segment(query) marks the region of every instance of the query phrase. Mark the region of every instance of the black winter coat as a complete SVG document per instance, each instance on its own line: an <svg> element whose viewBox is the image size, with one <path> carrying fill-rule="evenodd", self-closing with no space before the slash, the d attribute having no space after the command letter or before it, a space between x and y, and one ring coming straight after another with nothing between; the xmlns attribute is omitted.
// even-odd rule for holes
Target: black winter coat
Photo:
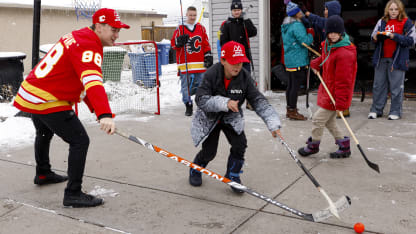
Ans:
<svg viewBox="0 0 416 234"><path fill-rule="evenodd" d="M220 30L221 32L220 39L220 43L222 47L226 42L231 41L235 41L244 45L246 52L247 57L250 61L252 60L251 53L247 36L249 37L253 37L257 35L257 30L253 23L250 19L238 18L229 17L222 25Z"/></svg>

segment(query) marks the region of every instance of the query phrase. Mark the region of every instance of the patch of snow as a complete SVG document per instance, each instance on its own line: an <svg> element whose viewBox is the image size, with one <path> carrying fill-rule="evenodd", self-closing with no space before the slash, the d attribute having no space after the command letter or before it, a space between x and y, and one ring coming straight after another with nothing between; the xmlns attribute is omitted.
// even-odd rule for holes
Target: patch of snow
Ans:
<svg viewBox="0 0 416 234"><path fill-rule="evenodd" d="M104 197L114 197L119 196L119 193L115 192L113 189L109 189L101 188L103 187L97 185L96 187L95 185L93 190L89 192L90 195Z"/></svg>
<svg viewBox="0 0 416 234"><path fill-rule="evenodd" d="M26 56L26 54L21 52L0 52L0 58L16 58L14 57L25 58Z"/></svg>
<svg viewBox="0 0 416 234"><path fill-rule="evenodd" d="M416 154L412 154L406 153L404 154L409 157L411 163L412 162L416 162Z"/></svg>
<svg viewBox="0 0 416 234"><path fill-rule="evenodd" d="M6 152L13 148L22 148L33 144L35 136L35 130L32 122L30 118L20 117L13 117L20 111L12 105L13 101L9 103L0 103L0 117L5 118L3 122L0 121L0 151ZM113 112L117 113L115 121L127 120L131 120L143 122L147 122L154 118L153 112L156 112L156 108L150 112L149 116L139 117L125 111L132 108L128 105L135 105L141 101L140 105L154 105L153 99L149 101L152 95L141 95L144 100L137 100L137 96L134 95L134 92L155 92L156 89L144 89L138 86L132 88L130 83L124 87L118 87L119 91L116 101L109 101ZM171 106L182 105L182 96L180 92L180 83L177 74L177 64L162 65L162 76L160 76L161 86L159 90L161 111L162 115L165 108ZM84 123L98 125L95 114L91 113L85 104L82 102L78 106L79 113L78 118ZM110 83L116 82L106 82L104 85L107 90L113 88ZM132 79L131 76L125 76L124 79Z"/></svg>

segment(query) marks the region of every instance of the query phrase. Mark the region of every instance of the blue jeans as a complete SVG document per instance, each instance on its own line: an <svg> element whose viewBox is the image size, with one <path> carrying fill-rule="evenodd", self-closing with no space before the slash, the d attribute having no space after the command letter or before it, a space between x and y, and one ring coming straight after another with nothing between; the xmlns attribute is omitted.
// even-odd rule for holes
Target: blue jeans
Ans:
<svg viewBox="0 0 416 234"><path fill-rule="evenodd" d="M379 115L383 115L383 110L387 101L388 96L388 92L390 89L391 97L391 105L389 115L396 115L400 117L402 113L402 105L404 94L404 85L405 71L395 69L392 71L392 58L382 58L378 67L375 68L375 71L373 87L373 103L371 107L370 112L374 112Z"/></svg>
<svg viewBox="0 0 416 234"><path fill-rule="evenodd" d="M183 103L192 103L192 100L190 96L194 95L195 94L197 89L202 81L204 73L194 73L190 74L188 73L188 80L186 75L187 74L181 74L180 77L181 83L181 87L182 99ZM188 91L188 81L189 79L189 94Z"/></svg>

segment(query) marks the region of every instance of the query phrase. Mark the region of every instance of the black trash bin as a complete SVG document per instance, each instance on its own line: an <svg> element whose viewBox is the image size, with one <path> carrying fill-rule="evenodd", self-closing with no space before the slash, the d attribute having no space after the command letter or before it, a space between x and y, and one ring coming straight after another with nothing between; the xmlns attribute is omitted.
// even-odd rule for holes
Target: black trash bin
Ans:
<svg viewBox="0 0 416 234"><path fill-rule="evenodd" d="M169 64L177 63L176 62L176 50L172 48L170 48L169 51Z"/></svg>
<svg viewBox="0 0 416 234"><path fill-rule="evenodd" d="M0 101L4 102L5 101L10 101L17 92L20 85L23 80L23 72L24 70L23 61L26 57L26 54L19 52L0 52Z"/></svg>

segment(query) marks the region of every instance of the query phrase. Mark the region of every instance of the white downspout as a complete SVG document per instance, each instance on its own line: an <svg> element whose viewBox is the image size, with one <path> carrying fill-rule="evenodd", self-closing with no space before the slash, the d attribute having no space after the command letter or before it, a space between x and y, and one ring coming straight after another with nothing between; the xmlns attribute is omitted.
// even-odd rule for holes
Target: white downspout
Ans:
<svg viewBox="0 0 416 234"><path fill-rule="evenodd" d="M270 89L270 0L259 0L259 91L263 92Z"/></svg>

